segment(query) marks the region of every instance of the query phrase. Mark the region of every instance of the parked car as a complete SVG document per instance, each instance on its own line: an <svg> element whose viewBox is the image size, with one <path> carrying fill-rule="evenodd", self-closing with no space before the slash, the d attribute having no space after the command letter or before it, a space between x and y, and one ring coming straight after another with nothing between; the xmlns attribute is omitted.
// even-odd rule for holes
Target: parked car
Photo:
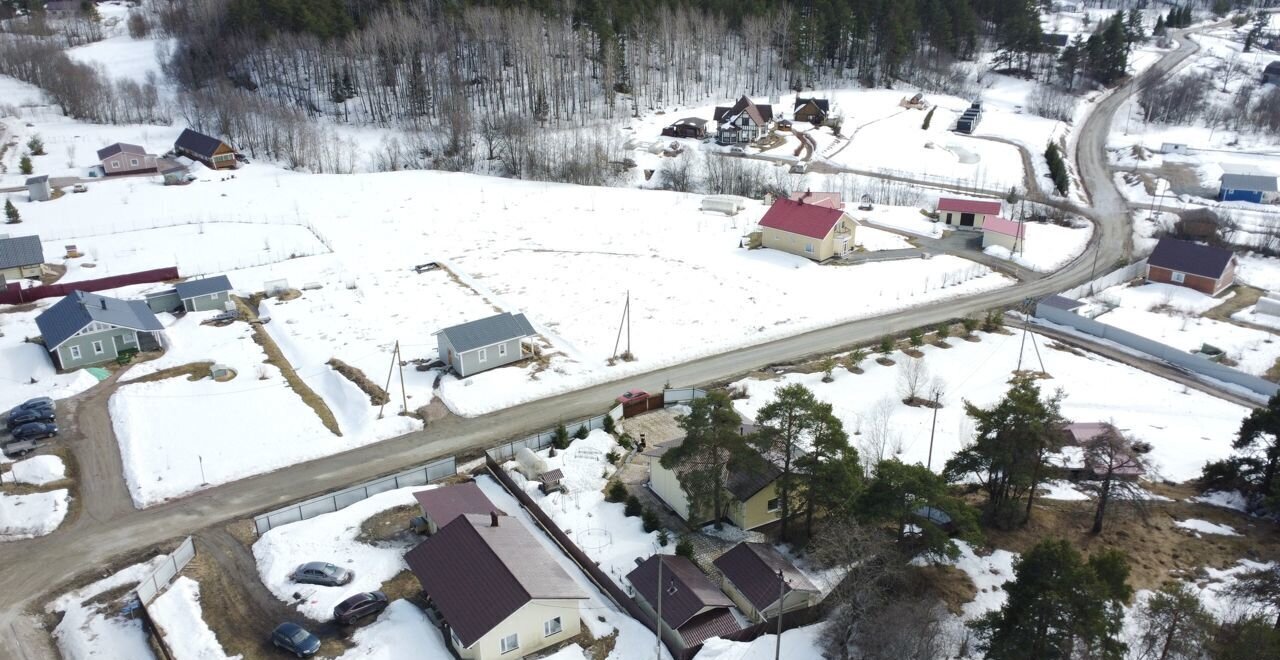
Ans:
<svg viewBox="0 0 1280 660"><path fill-rule="evenodd" d="M326 586L338 586L350 583L354 576L354 572L335 565L331 563L321 562L309 562L299 566L290 576L295 582L321 585Z"/></svg>
<svg viewBox="0 0 1280 660"><path fill-rule="evenodd" d="M22 410L34 408L54 407L54 401L49 397L38 397L36 398L30 399L12 408L9 414Z"/></svg>
<svg viewBox="0 0 1280 660"><path fill-rule="evenodd" d="M349 625L361 618L382 612L389 604L388 598L382 592L374 591L356 594L346 599L334 607L334 620L340 624Z"/></svg>
<svg viewBox="0 0 1280 660"><path fill-rule="evenodd" d="M10 430L23 425L34 422L53 422L55 418L53 407L42 407L25 409L10 413L6 421L7 426Z"/></svg>
<svg viewBox="0 0 1280 660"><path fill-rule="evenodd" d="M632 389L625 392L616 399L616 402L621 403L628 403L639 400L647 399L650 395L645 391L636 389Z"/></svg>
<svg viewBox="0 0 1280 660"><path fill-rule="evenodd" d="M39 448L40 444L39 440L29 439L31 440L9 441L3 445L3 454L8 457L21 457Z"/></svg>
<svg viewBox="0 0 1280 660"><path fill-rule="evenodd" d="M320 648L321 642L319 638L298 624L287 622L279 625L275 628L271 636L271 641L275 647L294 654L299 658L308 657L316 654Z"/></svg>
<svg viewBox="0 0 1280 660"><path fill-rule="evenodd" d="M76 184L72 187L73 193L83 193L88 191L88 187L83 184Z"/></svg>
<svg viewBox="0 0 1280 660"><path fill-rule="evenodd" d="M12 438L16 441L41 439L58 436L58 427L54 423L32 422L17 427L12 430Z"/></svg>

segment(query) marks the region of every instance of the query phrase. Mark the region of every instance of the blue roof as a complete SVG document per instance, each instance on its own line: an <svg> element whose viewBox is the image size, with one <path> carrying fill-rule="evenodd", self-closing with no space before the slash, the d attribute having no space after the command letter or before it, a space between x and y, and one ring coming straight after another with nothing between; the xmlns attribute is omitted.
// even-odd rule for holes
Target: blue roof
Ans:
<svg viewBox="0 0 1280 660"><path fill-rule="evenodd" d="M97 321L138 331L155 332L164 328L144 301L126 301L76 290L37 316L36 322L47 348L53 350L92 322Z"/></svg>
<svg viewBox="0 0 1280 660"><path fill-rule="evenodd" d="M225 274L201 279L179 282L173 287L177 292L179 299L184 300L196 297L232 290L232 286Z"/></svg>

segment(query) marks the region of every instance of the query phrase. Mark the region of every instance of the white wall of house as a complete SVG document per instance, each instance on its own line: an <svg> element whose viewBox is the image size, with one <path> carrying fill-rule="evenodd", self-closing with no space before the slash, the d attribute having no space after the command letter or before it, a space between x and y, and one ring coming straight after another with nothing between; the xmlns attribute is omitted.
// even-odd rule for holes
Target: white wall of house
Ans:
<svg viewBox="0 0 1280 660"><path fill-rule="evenodd" d="M581 624L578 612L579 599L538 599L529 602L492 629L469 648L462 648L455 638L450 641L464 660L481 660L521 658L576 636L581 632ZM514 634L515 647L504 646L504 640L510 643ZM484 598L483 594L477 594L476 598Z"/></svg>
<svg viewBox="0 0 1280 660"><path fill-rule="evenodd" d="M660 463L660 459L656 457L648 457L650 462L650 488L682 518L688 521L689 515L689 502L686 494L680 484L675 472L664 467Z"/></svg>

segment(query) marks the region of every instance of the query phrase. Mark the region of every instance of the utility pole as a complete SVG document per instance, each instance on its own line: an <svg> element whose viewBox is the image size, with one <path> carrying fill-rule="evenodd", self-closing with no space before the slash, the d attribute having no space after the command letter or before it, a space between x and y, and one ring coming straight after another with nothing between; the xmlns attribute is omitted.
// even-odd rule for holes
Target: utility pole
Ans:
<svg viewBox="0 0 1280 660"><path fill-rule="evenodd" d="M395 346L395 363L399 369L400 380L401 384L403 413L407 415L409 412L407 405L407 395L404 378L403 367L403 361L399 346L399 343L397 339Z"/></svg>
<svg viewBox="0 0 1280 660"><path fill-rule="evenodd" d="M384 392L389 392L391 380L398 358L398 339L392 353L392 361L389 367L388 374L386 378L386 383L384 387ZM379 419L383 418L383 410L385 406L385 401L379 408L378 420Z"/></svg>
<svg viewBox="0 0 1280 660"><path fill-rule="evenodd" d="M201 482L203 486L208 484L203 468L203 464L202 455L198 455L198 458L201 476Z"/></svg>
<svg viewBox="0 0 1280 660"><path fill-rule="evenodd" d="M661 654L662 640L661 636L662 618L662 603L663 597L662 574L663 560L661 554L655 556L658 566L658 572L657 585L658 589L657 608L657 617L655 623L655 633L656 637L655 648L655 660L661 660Z"/></svg>
<svg viewBox="0 0 1280 660"><path fill-rule="evenodd" d="M933 408L929 448L927 458L926 468L931 471L931 461L936 431L936 422L937 412L939 405L939 398L935 389L933 400Z"/></svg>
<svg viewBox="0 0 1280 660"><path fill-rule="evenodd" d="M783 613L783 603L785 596L787 585L782 569L779 569L777 574L779 581L779 608L777 620L777 631L775 649L775 660L780 660L781 656L781 641L783 629L782 623Z"/></svg>

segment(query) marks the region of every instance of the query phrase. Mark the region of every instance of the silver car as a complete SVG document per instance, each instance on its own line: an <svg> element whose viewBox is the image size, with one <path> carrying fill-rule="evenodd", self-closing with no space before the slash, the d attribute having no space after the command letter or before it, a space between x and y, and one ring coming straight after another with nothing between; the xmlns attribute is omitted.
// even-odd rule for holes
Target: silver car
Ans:
<svg viewBox="0 0 1280 660"><path fill-rule="evenodd" d="M321 562L308 562L297 567L290 577L294 582L328 586L338 586L350 583L354 577L354 572L331 563Z"/></svg>

